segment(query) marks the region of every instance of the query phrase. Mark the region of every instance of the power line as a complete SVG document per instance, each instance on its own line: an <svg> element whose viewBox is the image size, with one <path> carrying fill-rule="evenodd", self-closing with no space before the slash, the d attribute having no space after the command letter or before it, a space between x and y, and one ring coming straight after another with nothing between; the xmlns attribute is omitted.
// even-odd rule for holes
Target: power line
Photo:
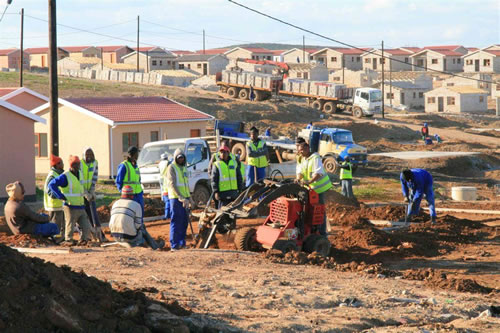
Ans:
<svg viewBox="0 0 500 333"><path fill-rule="evenodd" d="M331 38L326 36L301 27L294 24L275 17L260 11L239 3L233 0L228 0L229 2L248 10L270 19L292 27L294 28L322 38L326 39L345 46L362 51L365 53L374 54L384 59L388 58L389 59L395 62L403 63L409 65L404 61L386 56L382 56L374 51L368 50L368 51L350 44ZM412 66L430 71L448 75L463 78L480 82L483 82L492 84L494 82L486 80L477 79L449 72L437 70L423 66L412 64Z"/></svg>

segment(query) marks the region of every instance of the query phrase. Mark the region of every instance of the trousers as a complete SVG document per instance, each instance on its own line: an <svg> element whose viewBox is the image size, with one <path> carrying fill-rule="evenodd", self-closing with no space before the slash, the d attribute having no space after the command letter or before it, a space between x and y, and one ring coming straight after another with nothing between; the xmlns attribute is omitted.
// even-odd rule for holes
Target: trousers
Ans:
<svg viewBox="0 0 500 333"><path fill-rule="evenodd" d="M64 236L65 222L64 211L62 210L60 211L52 211L48 212L49 214L49 216L50 222L54 223L58 226L59 230L59 235Z"/></svg>
<svg viewBox="0 0 500 333"><path fill-rule="evenodd" d="M258 168L247 164L245 173L246 177L246 187L248 187L254 183L255 181L254 170L258 171L257 172L257 181L259 181L263 180L266 176L266 167Z"/></svg>
<svg viewBox="0 0 500 333"><path fill-rule="evenodd" d="M56 223L41 223L36 225L34 233L36 235L41 235L47 237L53 236L59 234L59 229Z"/></svg>
<svg viewBox="0 0 500 333"><path fill-rule="evenodd" d="M84 197L85 210L90 223L93 227L101 227L101 226L97 212L96 207L96 202L94 201L90 201L90 202L85 198Z"/></svg>
<svg viewBox="0 0 500 333"><path fill-rule="evenodd" d="M90 240L91 228L90 224L88 220L87 215L84 209L79 209L71 208L67 206L64 206L65 226L65 240L68 241L73 239L73 236L75 225L78 224L82 232L82 240L86 240L86 241Z"/></svg>
<svg viewBox="0 0 500 333"><path fill-rule="evenodd" d="M169 200L168 195L162 195L162 200L165 204L164 217L164 219L168 219L171 218L170 207L170 198Z"/></svg>
<svg viewBox="0 0 500 333"><path fill-rule="evenodd" d="M348 198L354 198L354 196L352 188L352 179L342 179L341 182L342 191L342 195Z"/></svg>
<svg viewBox="0 0 500 333"><path fill-rule="evenodd" d="M182 203L179 199L170 199L170 211L171 215L170 230L170 238L171 248L177 248L184 247L186 244L185 240L188 224L188 214Z"/></svg>

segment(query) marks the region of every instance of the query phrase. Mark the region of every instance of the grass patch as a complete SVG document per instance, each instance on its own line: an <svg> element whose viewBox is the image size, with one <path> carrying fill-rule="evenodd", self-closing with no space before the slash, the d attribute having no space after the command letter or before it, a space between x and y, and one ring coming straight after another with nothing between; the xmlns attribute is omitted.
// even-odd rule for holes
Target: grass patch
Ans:
<svg viewBox="0 0 500 333"><path fill-rule="evenodd" d="M108 206L114 201L120 198L117 196L105 196L96 200L96 207L99 207L103 205Z"/></svg>
<svg viewBox="0 0 500 333"><path fill-rule="evenodd" d="M363 186L361 187L353 187L353 192L357 199L368 200L385 200L389 198L391 193L384 188L385 187L377 186Z"/></svg>
<svg viewBox="0 0 500 333"><path fill-rule="evenodd" d="M37 186L36 189L36 200L39 201L43 201L44 195L44 191Z"/></svg>

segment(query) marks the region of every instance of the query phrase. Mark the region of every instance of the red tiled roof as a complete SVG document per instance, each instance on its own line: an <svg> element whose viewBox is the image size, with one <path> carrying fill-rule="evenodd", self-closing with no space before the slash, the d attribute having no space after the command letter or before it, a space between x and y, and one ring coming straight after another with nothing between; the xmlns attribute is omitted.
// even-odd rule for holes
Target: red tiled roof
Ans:
<svg viewBox="0 0 500 333"><path fill-rule="evenodd" d="M0 52L0 56L4 56L9 54L13 52L14 51L19 50L15 48L10 48L12 49L1 49Z"/></svg>
<svg viewBox="0 0 500 333"><path fill-rule="evenodd" d="M172 100L161 97L115 97L111 98L73 98L66 100L70 102L115 122L132 122L177 121L186 121L199 119L202 120L208 120L213 119L208 115L180 104Z"/></svg>
<svg viewBox="0 0 500 333"><path fill-rule="evenodd" d="M205 50L205 54L210 55L212 55L223 54L231 49L227 48L221 48L219 49L209 49ZM203 54L203 50L198 50L193 53L195 54Z"/></svg>
<svg viewBox="0 0 500 333"><path fill-rule="evenodd" d="M415 53L421 50L421 48L417 47L401 47L401 49L406 49L411 51Z"/></svg>
<svg viewBox="0 0 500 333"><path fill-rule="evenodd" d="M458 48L463 47L460 45L443 45L439 46L425 46L424 49L430 49L449 50L453 51L457 49Z"/></svg>
<svg viewBox="0 0 500 333"><path fill-rule="evenodd" d="M280 55L287 50L271 50L272 54L275 55Z"/></svg>
<svg viewBox="0 0 500 333"><path fill-rule="evenodd" d="M353 49L355 48L331 48L341 53L351 55L360 55L370 50L369 48Z"/></svg>
<svg viewBox="0 0 500 333"><path fill-rule="evenodd" d="M500 50L482 50L485 52L492 54L496 56L500 56Z"/></svg>
<svg viewBox="0 0 500 333"><path fill-rule="evenodd" d="M63 46L65 47L60 47L69 52L81 52L86 49L92 47L90 46Z"/></svg>
<svg viewBox="0 0 500 333"><path fill-rule="evenodd" d="M441 54L447 56L463 56L463 54L455 51L444 49L430 49L430 50Z"/></svg>
<svg viewBox="0 0 500 333"><path fill-rule="evenodd" d="M36 48L28 48L23 51L30 54L48 54L49 52L49 48L47 47L38 47ZM66 51L66 50L60 47L58 47L58 50L59 52L64 51L62 52Z"/></svg>
<svg viewBox="0 0 500 333"><path fill-rule="evenodd" d="M467 47L465 48L471 52L474 52L480 49L476 47Z"/></svg>
<svg viewBox="0 0 500 333"><path fill-rule="evenodd" d="M412 54L412 52L399 49L384 49L384 53L386 52L392 55L408 55Z"/></svg>
<svg viewBox="0 0 500 333"><path fill-rule="evenodd" d="M185 50L171 50L170 52L178 55L193 54L196 52Z"/></svg>
<svg viewBox="0 0 500 333"><path fill-rule="evenodd" d="M139 47L139 52L143 52L150 51L159 47L148 46L150 47ZM138 49L135 47L131 49L135 50L134 51Z"/></svg>
<svg viewBox="0 0 500 333"><path fill-rule="evenodd" d="M18 89L20 88L0 88L0 97L2 97L12 92L17 90Z"/></svg>
<svg viewBox="0 0 500 333"><path fill-rule="evenodd" d="M97 46L97 48L102 49L103 52L113 52L117 51L122 48L127 47L126 45L120 45L116 46Z"/></svg>

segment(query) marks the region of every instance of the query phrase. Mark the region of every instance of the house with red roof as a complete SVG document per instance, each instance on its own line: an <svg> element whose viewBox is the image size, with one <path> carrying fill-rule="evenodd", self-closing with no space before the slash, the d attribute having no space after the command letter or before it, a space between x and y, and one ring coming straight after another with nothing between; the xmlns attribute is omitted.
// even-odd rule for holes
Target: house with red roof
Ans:
<svg viewBox="0 0 500 333"><path fill-rule="evenodd" d="M207 124L215 118L200 111L164 97L114 97L110 98L81 98L59 99L59 144L60 156L65 162L70 155L80 155L85 147L92 147L99 162L99 176L111 177L115 176L117 167L123 160L128 148L133 145L140 147L149 142L169 139L205 136ZM44 119L49 120L49 104L47 103L30 112ZM50 131L48 125L35 124L35 132L44 133L50 142ZM49 168L49 161L44 161L36 164L36 173L46 173Z"/></svg>
<svg viewBox="0 0 500 333"><path fill-rule="evenodd" d="M95 57L100 58L101 56L101 50L98 48L94 46L62 46L61 48L67 51L68 52L70 57Z"/></svg>
<svg viewBox="0 0 500 333"><path fill-rule="evenodd" d="M10 49L0 49L0 71L2 68L11 69L20 69L21 50L14 48ZM29 70L30 63L28 54L24 52L23 56L24 60L24 69Z"/></svg>
<svg viewBox="0 0 500 333"><path fill-rule="evenodd" d="M362 54L361 57L363 65L363 69L370 69L376 71L382 71L382 66L384 61L384 70L387 71L412 71L412 66L410 57L413 53L412 51L399 48L394 49L384 49L384 53L385 63L382 54L382 49L373 49Z"/></svg>
<svg viewBox="0 0 500 333"><path fill-rule="evenodd" d="M229 50L224 53L228 59L233 60L241 59L264 60L273 60L273 52L270 50L262 48L248 47L236 47Z"/></svg>
<svg viewBox="0 0 500 333"><path fill-rule="evenodd" d="M338 70L343 68L353 70L361 70L363 67L361 60L361 55L370 49L341 48L328 47L317 51L311 54L314 60L327 66L328 69Z"/></svg>
<svg viewBox="0 0 500 333"><path fill-rule="evenodd" d="M139 47L139 68L147 73L154 70L162 70L175 69L176 64L175 60L177 56L171 52L159 47ZM128 64L137 65L137 52L135 47L134 51L122 56L122 62Z"/></svg>
<svg viewBox="0 0 500 333"><path fill-rule="evenodd" d="M464 64L464 72L475 73L500 73L500 44L495 44L479 50L478 50L462 56Z"/></svg>
<svg viewBox="0 0 500 333"><path fill-rule="evenodd" d="M30 64L31 67L48 68L49 58L49 47L37 47L35 48L28 48L23 51L29 54ZM69 56L69 52L61 47L58 47L58 52L57 61Z"/></svg>
<svg viewBox="0 0 500 333"><path fill-rule="evenodd" d="M460 45L444 45L440 46L425 46L422 50L411 55L412 62L414 71L422 71L431 70L451 72L459 72L463 71L463 65L462 56L469 52L466 48Z"/></svg>
<svg viewBox="0 0 500 333"><path fill-rule="evenodd" d="M303 49L299 48L293 48L289 50L286 50L281 54L283 59L282 61L288 63L310 63L313 59L312 54L320 50L317 48L307 48Z"/></svg>
<svg viewBox="0 0 500 333"><path fill-rule="evenodd" d="M99 46L98 48L101 50L102 54L103 62L108 63L123 63L122 57L134 51L135 50L125 45L118 45L116 46Z"/></svg>

